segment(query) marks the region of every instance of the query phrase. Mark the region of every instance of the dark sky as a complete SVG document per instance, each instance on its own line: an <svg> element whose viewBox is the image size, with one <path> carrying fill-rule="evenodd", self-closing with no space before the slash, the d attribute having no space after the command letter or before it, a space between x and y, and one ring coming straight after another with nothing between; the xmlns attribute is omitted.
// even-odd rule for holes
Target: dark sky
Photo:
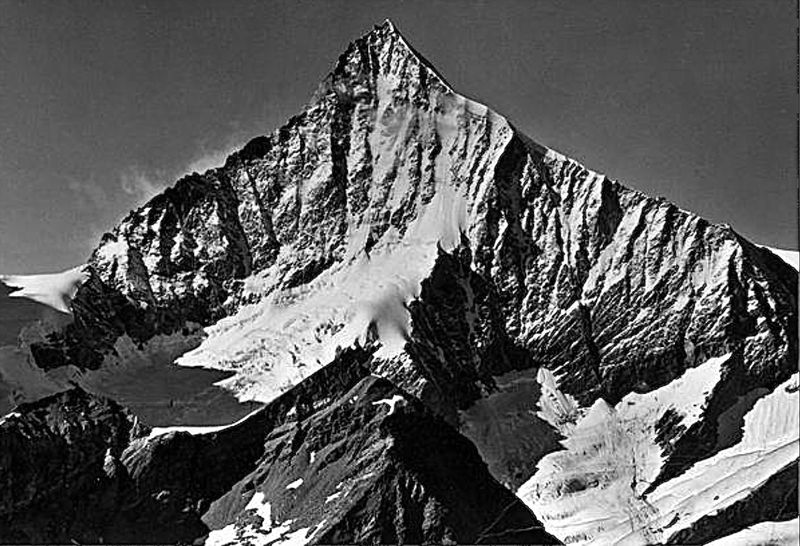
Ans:
<svg viewBox="0 0 800 546"><path fill-rule="evenodd" d="M570 1L247 1L0 1L0 273L53 271L83 263L99 236L131 208L184 172L221 164L227 152L256 135L269 132L301 109L347 43L388 17L461 93L491 105L529 136L637 189L667 198L714 221L727 222L754 241L797 249L796 114L796 25L794 0Z"/></svg>

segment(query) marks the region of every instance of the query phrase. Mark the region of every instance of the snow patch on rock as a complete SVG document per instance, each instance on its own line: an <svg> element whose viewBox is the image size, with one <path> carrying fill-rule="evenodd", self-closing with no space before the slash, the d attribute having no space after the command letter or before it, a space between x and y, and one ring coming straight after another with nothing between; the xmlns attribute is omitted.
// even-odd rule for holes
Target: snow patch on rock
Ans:
<svg viewBox="0 0 800 546"><path fill-rule="evenodd" d="M293 490L297 489L303 484L304 480L300 478L288 484L286 487L287 490Z"/></svg>
<svg viewBox="0 0 800 546"><path fill-rule="evenodd" d="M396 407L398 403L404 400L402 396L398 395L394 395L391 399L382 399L372 403L375 406L386 405L390 409L386 415L392 415L395 411Z"/></svg>
<svg viewBox="0 0 800 546"><path fill-rule="evenodd" d="M256 492L234 522L221 529L211 531L205 542L205 546L233 546L243 544L254 546L282 545L287 546L305 546L313 535L309 536L309 528L303 528L291 531L292 519L278 524L272 521L271 506L262 492Z"/></svg>
<svg viewBox="0 0 800 546"><path fill-rule="evenodd" d="M227 425L201 426L181 426L159 427L154 427L149 434L148 439L152 439L166 434L173 433L184 432L193 435L202 435L214 433L227 429L235 427L243 423L261 411L261 407L235 422Z"/></svg>

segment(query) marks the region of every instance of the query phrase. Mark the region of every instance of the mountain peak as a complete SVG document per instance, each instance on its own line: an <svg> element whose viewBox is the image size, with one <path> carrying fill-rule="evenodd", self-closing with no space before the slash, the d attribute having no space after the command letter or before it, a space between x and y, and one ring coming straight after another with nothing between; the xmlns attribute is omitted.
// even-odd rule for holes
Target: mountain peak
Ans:
<svg viewBox="0 0 800 546"><path fill-rule="evenodd" d="M346 61L344 66L356 64L373 72L378 72L399 76L403 79L417 79L423 82L428 81L434 81L441 85L445 91L451 93L455 92L452 87L428 59L415 49L393 22L387 18L381 23L374 26L371 30L352 42L342 55L336 65L334 73L343 68L342 60Z"/></svg>
<svg viewBox="0 0 800 546"><path fill-rule="evenodd" d="M275 532L327 543L357 541L351 530L362 529L361 542L501 542L534 520L525 512L520 526L504 517L485 527L471 517L507 503L493 479L509 485L558 537L568 543L705 543L731 530L731 521L746 513L750 521L782 521L794 506L763 499L785 499L794 484L782 473L797 460L797 337L797 273L767 250L758 249L731 230L628 188L530 140L488 107L457 94L388 20L349 44L307 107L271 134L254 139L218 169L188 176L128 216L101 241L71 302L73 322L54 331L32 330L0 389L7 406L64 388L71 380L93 393L127 397L126 404L183 428L188 415L198 427L135 440L116 460L97 451L94 477L133 476L133 485L110 482L118 491L147 491L140 505L123 500L118 517L136 511L136 524L148 531L156 518L165 525L158 542L174 542L173 528L193 540L208 531L242 541ZM213 384L241 400L264 403L280 434L254 443L249 420L209 433L208 416L219 419L218 406L198 402L193 390L164 390L160 363L215 372ZM26 489L14 467L14 487L0 493L0 532L29 532L21 515L45 522L39 509L52 498L71 500L85 489L53 487L53 497L20 505L13 491ZM373 379L345 384L342 372L362 365ZM364 461L360 448L384 442L386 450L368 449L373 466L347 467L346 460ZM195 483L195 467L211 490L183 497L178 492ZM427 514L465 514L454 524L426 523ZM479 453L493 475L477 481ZM234 453L238 469L218 463L228 449ZM469 462L461 432L476 445ZM404 534L420 524L434 535ZM498 493L467 502L477 490ZM47 437L42 449L59 453Z"/></svg>
<svg viewBox="0 0 800 546"><path fill-rule="evenodd" d="M390 32L400 34L396 26L390 18L386 18L382 23L376 26L376 28L380 28L385 29Z"/></svg>

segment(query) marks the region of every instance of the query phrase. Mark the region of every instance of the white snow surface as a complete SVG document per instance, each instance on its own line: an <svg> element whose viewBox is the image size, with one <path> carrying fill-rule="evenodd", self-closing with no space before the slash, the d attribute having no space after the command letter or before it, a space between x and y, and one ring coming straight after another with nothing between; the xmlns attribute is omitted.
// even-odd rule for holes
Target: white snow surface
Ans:
<svg viewBox="0 0 800 546"><path fill-rule="evenodd" d="M682 376L665 386L644 394L630 393L613 407L601 399L588 408L579 408L573 398L559 391L554 377L548 370L540 370L538 379L542 386L539 416L553 425L566 438L562 443L566 449L546 455L539 463L537 473L521 486L517 494L537 515L549 531L567 544L647 544L658 542L662 538L651 501L642 494L658 475L664 462L662 449L656 441L656 424L668 408L678 413L687 428L699 419L709 394L720 379L721 367L730 355L710 359L698 367L687 370Z"/></svg>
<svg viewBox="0 0 800 546"><path fill-rule="evenodd" d="M369 188L369 203L363 215L350 217L346 240L332 252L342 257L338 263L308 283L292 289L275 290L286 269L296 265L296 253L306 251L302 246L283 245L274 265L245 279L244 297L259 302L243 306L233 315L206 329L208 336L198 348L179 359L178 365L207 367L236 373L217 384L233 392L242 401L268 402L335 358L339 349L365 342L372 333L377 335L379 347L374 356L379 362L402 358L410 324L407 304L419 295L420 283L429 275L440 248L449 252L461 243L462 234L469 235L485 212L483 199L492 186L494 167L515 133L508 122L485 106L455 93L443 82L444 90L438 97L441 107L424 113L395 99L399 75L391 70L376 75L377 104L362 107L376 110L373 125L353 127L369 139L370 149L382 151L373 157L353 151L352 162L369 162L375 184ZM437 155L432 165L433 197L425 205L411 193L407 162L399 157L408 138L435 138L444 152ZM410 198L415 205L402 233L391 225L366 253L373 217L400 212ZM300 189L301 202L330 175L321 162L319 172L311 173ZM488 142L487 149L472 145L463 127L465 122L480 128ZM381 50L382 62L391 63L391 51ZM286 191L285 199L298 199L295 191Z"/></svg>
<svg viewBox="0 0 800 546"><path fill-rule="evenodd" d="M245 510L257 510L256 514L266 522L271 524L271 506L269 502L265 502L265 496L263 492L256 492L245 507Z"/></svg>
<svg viewBox="0 0 800 546"><path fill-rule="evenodd" d="M0 275L0 281L15 289L9 296L27 298L53 308L64 313L71 313L69 306L72 299L80 286L88 277L88 273L83 265L59 273L28 275Z"/></svg>
<svg viewBox="0 0 800 546"><path fill-rule="evenodd" d="M251 546L283 545L288 546L303 546L308 543L313 536L313 533L309 534L310 528L303 528L291 531L292 519L281 523L273 522L270 503L266 501L265 496L262 492L256 492L234 522L221 529L211 531L205 543L206 546L232 546L244 544ZM254 523L253 516L257 517ZM260 525L257 520L261 520Z"/></svg>
<svg viewBox="0 0 800 546"><path fill-rule="evenodd" d="M12 418L17 418L21 417L21 416L20 412L12 411L0 417L0 424L3 424L7 419Z"/></svg>
<svg viewBox="0 0 800 546"><path fill-rule="evenodd" d="M370 328L377 334L380 347L374 356L388 360L402 352L408 337L409 319L407 304L419 295L421 281L430 273L437 255L437 244L447 251L459 244L461 231L466 228L466 201L461 192L444 183L431 201L402 237L391 228L367 256L362 250L368 231L358 228L352 232L345 260L307 285L269 295L258 303L244 306L235 314L206 329L208 336L199 347L178 359L178 365L207 367L238 372L217 384L234 392L240 400L268 402L335 358L337 352L358 342L366 343ZM248 279L246 288L253 293L273 282L274 270L269 269Z"/></svg>
<svg viewBox="0 0 800 546"><path fill-rule="evenodd" d="M286 487L287 490L294 490L298 488L303 484L304 480L300 478L288 484Z"/></svg>
<svg viewBox="0 0 800 546"><path fill-rule="evenodd" d="M376 406L383 405L388 406L389 410L387 416L393 414L395 410L398 403L405 399L400 395L395 395L390 399L382 399L372 403Z"/></svg>
<svg viewBox="0 0 800 546"><path fill-rule="evenodd" d="M724 357L710 360L668 385L650 393L627 395L614 409L601 400L588 409L575 409L565 397L557 404L552 397L542 397L542 416L560 425L566 450L548 455L538 465L539 470L517 493L536 513L549 531L568 544L620 544L639 545L665 542L675 533L690 526L704 516L710 516L745 498L778 471L797 460L800 450L800 410L797 374L758 401L746 415L741 442L697 463L682 474L662 484L644 497L643 493L662 466L661 448L655 443L654 424L668 406L683 415L683 424L688 427L700 417L706 397L719 379ZM565 405L568 413L581 415L576 422L555 414ZM731 542L735 544L768 544L754 537L755 542ZM742 535L746 541L757 535ZM756 526L754 533L767 529Z"/></svg>
<svg viewBox="0 0 800 546"><path fill-rule="evenodd" d="M795 546L800 544L800 519L777 522L762 522L709 543L706 546Z"/></svg>
<svg viewBox="0 0 800 546"><path fill-rule="evenodd" d="M332 494L327 496L326 499L325 503L327 504L327 503L331 502L342 495L342 493L337 491Z"/></svg>
<svg viewBox="0 0 800 546"><path fill-rule="evenodd" d="M789 250L763 246L779 257L796 270L800 267L800 251L794 250Z"/></svg>
<svg viewBox="0 0 800 546"><path fill-rule="evenodd" d="M560 431L565 430L580 417L581 413L577 401L570 395L559 390L557 379L549 369L542 367L537 371L537 380L541 386L541 395L539 403L540 410L538 416Z"/></svg>
<svg viewBox="0 0 800 546"><path fill-rule="evenodd" d="M166 434L178 432L186 432L192 435L201 435L215 433L238 425L246 421L262 409L258 408L244 417L233 423L226 425L200 426L181 426L159 427L154 427L148 436L148 440Z"/></svg>
<svg viewBox="0 0 800 546"><path fill-rule="evenodd" d="M797 460L800 455L800 395L798 391L799 374L795 373L790 379L776 388L773 392L758 400L750 412L746 414L742 441L737 444L697 463L685 473L661 485L648 496L648 501L657 510L657 525L665 526L677 515L679 520L669 528L671 533L686 528L703 516L713 514L746 497L778 471Z"/></svg>

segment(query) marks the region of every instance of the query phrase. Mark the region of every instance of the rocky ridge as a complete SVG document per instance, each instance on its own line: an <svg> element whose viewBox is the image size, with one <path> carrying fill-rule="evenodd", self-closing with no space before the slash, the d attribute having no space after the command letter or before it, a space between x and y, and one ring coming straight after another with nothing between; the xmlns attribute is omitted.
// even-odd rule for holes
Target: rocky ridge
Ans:
<svg viewBox="0 0 800 546"><path fill-rule="evenodd" d="M344 353L331 364L238 424L202 435L183 431L151 432L112 401L97 398L77 388L23 407L0 423L0 445L3 449L0 476L4 484L0 539L5 543L125 543L191 543L199 539L209 544L256 542L273 531L275 541L290 535L308 537L303 543L514 543L557 544L523 503L491 477L473 445L411 397L366 370L371 353L360 349Z"/></svg>

